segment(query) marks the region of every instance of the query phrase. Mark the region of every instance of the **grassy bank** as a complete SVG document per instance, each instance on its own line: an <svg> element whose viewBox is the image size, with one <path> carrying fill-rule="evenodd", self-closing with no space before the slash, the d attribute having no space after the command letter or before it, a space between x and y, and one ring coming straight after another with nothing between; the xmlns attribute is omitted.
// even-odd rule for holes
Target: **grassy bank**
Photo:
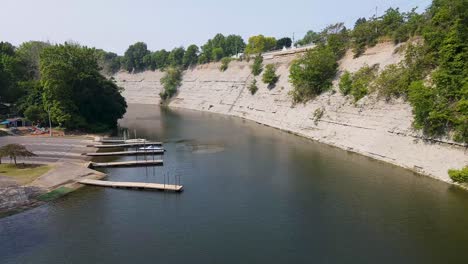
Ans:
<svg viewBox="0 0 468 264"><path fill-rule="evenodd" d="M48 172L48 171L54 167L51 165L29 164L20 164L16 165L12 164L0 164L0 175L9 177L13 179L18 182L18 184L24 185L30 183L40 176Z"/></svg>

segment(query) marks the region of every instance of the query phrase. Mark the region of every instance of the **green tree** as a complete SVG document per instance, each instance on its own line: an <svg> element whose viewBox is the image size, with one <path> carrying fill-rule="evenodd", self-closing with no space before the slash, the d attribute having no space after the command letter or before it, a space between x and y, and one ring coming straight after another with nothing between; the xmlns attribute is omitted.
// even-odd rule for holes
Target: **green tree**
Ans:
<svg viewBox="0 0 468 264"><path fill-rule="evenodd" d="M150 53L150 52L147 48L146 44L142 42L138 42L134 44L129 46L129 47L125 52L123 58L124 63L124 67L127 71L131 72L132 71L142 71L146 69L146 66L143 60L144 57Z"/></svg>
<svg viewBox="0 0 468 264"><path fill-rule="evenodd" d="M14 46L7 42L0 42L0 102L7 103L14 103L26 93L23 88L20 84L20 82L25 80L28 76L27 72L20 59L16 55Z"/></svg>
<svg viewBox="0 0 468 264"><path fill-rule="evenodd" d="M273 50L276 46L276 39L273 37L266 37L262 35L256 35L258 36L253 36L249 38L248 43L245 49L245 53L250 55L253 54L257 54L268 51Z"/></svg>
<svg viewBox="0 0 468 264"><path fill-rule="evenodd" d="M304 102L328 89L332 85L332 80L336 74L338 65L336 61L336 57L332 50L326 47L321 46L307 51L303 57L295 60L290 67L290 82L293 84L294 88L291 92L294 102Z"/></svg>
<svg viewBox="0 0 468 264"><path fill-rule="evenodd" d="M262 80L264 83L269 85L269 87L273 87L276 83L278 81L279 77L280 76L276 75L276 66L273 64L268 64L267 66L266 64L265 70L262 77Z"/></svg>
<svg viewBox="0 0 468 264"><path fill-rule="evenodd" d="M257 82L254 78L252 82L248 87L248 88L252 95L253 95L258 91Z"/></svg>
<svg viewBox="0 0 468 264"><path fill-rule="evenodd" d="M190 45L187 49L183 57L183 66L186 68L192 65L193 65L197 64L198 60L198 56L199 50L198 46L194 45Z"/></svg>
<svg viewBox="0 0 468 264"><path fill-rule="evenodd" d="M24 112L24 116L29 120L32 121L37 124L43 123L47 118L47 114L41 106L37 105L30 105L29 108L28 106Z"/></svg>
<svg viewBox="0 0 468 264"><path fill-rule="evenodd" d="M276 44L276 49L283 49L283 47L290 48L292 44L292 42L291 38L287 37L285 37L280 39L279 39Z"/></svg>
<svg viewBox="0 0 468 264"><path fill-rule="evenodd" d="M314 44L319 43L321 38L320 34L311 30L309 30L301 40L297 41L297 44L301 45L299 46L304 46L310 44Z"/></svg>
<svg viewBox="0 0 468 264"><path fill-rule="evenodd" d="M212 58L210 58L214 61L220 61L224 56L224 52L222 48L221 47L217 47L212 50Z"/></svg>
<svg viewBox="0 0 468 264"><path fill-rule="evenodd" d="M170 53L168 57L168 64L174 67L182 66L183 64L183 59L185 52L184 48L182 47L178 47L180 48L174 48Z"/></svg>
<svg viewBox="0 0 468 264"><path fill-rule="evenodd" d="M254 60L254 62L251 68L251 71L254 76L258 76L263 71L263 67L262 65L263 61L263 57L261 55L257 55Z"/></svg>
<svg viewBox="0 0 468 264"><path fill-rule="evenodd" d="M69 44L65 43L64 45L56 45L45 48L41 54L40 59L41 82L44 109L50 109L51 117L53 122L65 128L74 129L104 130L110 128L115 127L118 119L122 117L126 110L126 104L125 100L120 93L121 89L111 80L109 80L100 74L95 50L74 44Z"/></svg>
<svg viewBox="0 0 468 264"><path fill-rule="evenodd" d="M168 67L169 61L168 63L169 52L164 49L152 53L152 63L154 64L154 68L157 69L164 69L167 65Z"/></svg>
<svg viewBox="0 0 468 264"><path fill-rule="evenodd" d="M225 48L224 52L225 52L224 56L231 56L236 55L243 52L245 48L246 45L242 37L238 35L230 35L226 37L225 42Z"/></svg>
<svg viewBox="0 0 468 264"><path fill-rule="evenodd" d="M352 76L350 72L346 71L345 71L343 75L341 76L339 84L339 88L342 94L344 95L348 95L350 92L352 88Z"/></svg>
<svg viewBox="0 0 468 264"><path fill-rule="evenodd" d="M164 76L160 81L163 86L164 90L160 94L160 96L162 100L166 100L170 98L177 92L177 88L181 85L182 77L182 72L179 68L175 67L169 67L166 71L166 72Z"/></svg>
<svg viewBox="0 0 468 264"><path fill-rule="evenodd" d="M29 78L37 80L40 78L39 62L39 58L40 54L44 48L50 46L50 43L38 41L29 41L21 44L16 51L16 53L19 58L24 66Z"/></svg>

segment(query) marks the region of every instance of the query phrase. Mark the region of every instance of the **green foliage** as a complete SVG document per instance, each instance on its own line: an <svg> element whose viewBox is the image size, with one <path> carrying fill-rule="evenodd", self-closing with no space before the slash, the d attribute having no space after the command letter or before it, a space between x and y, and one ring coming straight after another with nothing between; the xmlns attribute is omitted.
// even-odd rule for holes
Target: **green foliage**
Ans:
<svg viewBox="0 0 468 264"><path fill-rule="evenodd" d="M147 48L146 44L142 42L138 42L134 44L129 46L129 47L125 52L123 57L123 61L125 70L130 71L128 72L137 71L136 72L145 70L146 69L146 65L143 59L146 55L150 54L150 52Z"/></svg>
<svg viewBox="0 0 468 264"><path fill-rule="evenodd" d="M214 48L212 51L212 61L216 61L216 62L221 60L223 58L224 54L224 52L222 48L218 47L219 48Z"/></svg>
<svg viewBox="0 0 468 264"><path fill-rule="evenodd" d="M166 73L164 77L162 77L160 81L164 88L164 91L160 93L160 96L162 100L166 100L170 98L177 92L177 88L180 86L182 79L182 72L179 68L175 67L170 67L166 69Z"/></svg>
<svg viewBox="0 0 468 264"><path fill-rule="evenodd" d="M369 87L371 83L375 78L377 73L377 67L373 66L375 67L364 66L352 75L352 83L350 93L354 98L355 101L358 101L369 93Z"/></svg>
<svg viewBox="0 0 468 264"><path fill-rule="evenodd" d="M323 117L325 111L324 108L317 108L314 112L313 117L315 126L316 125L318 125L318 121Z"/></svg>
<svg viewBox="0 0 468 264"><path fill-rule="evenodd" d="M279 50L284 48L282 47L290 48L292 44L292 42L291 38L287 37L286 37L279 39L276 43L276 49Z"/></svg>
<svg viewBox="0 0 468 264"><path fill-rule="evenodd" d="M19 84L23 81L28 77L27 70L24 66L19 57L16 55L14 46L9 43L5 42L0 42L0 102L5 103L13 103L25 94L23 87Z"/></svg>
<svg viewBox="0 0 468 264"><path fill-rule="evenodd" d="M167 61L169 66L176 67L181 67L183 64L183 60L185 52L184 48L182 47L178 47L180 48L175 48L169 53Z"/></svg>
<svg viewBox="0 0 468 264"><path fill-rule="evenodd" d="M248 87L248 88L252 95L253 95L258 91L257 82L254 78L252 82Z"/></svg>
<svg viewBox="0 0 468 264"><path fill-rule="evenodd" d="M320 34L311 30L306 33L306 34L301 40L297 41L297 44L301 46L304 46L310 44L314 44L320 42L321 37Z"/></svg>
<svg viewBox="0 0 468 264"><path fill-rule="evenodd" d="M107 52L103 50L96 50L97 55L98 63L103 73L107 75L112 75L119 71L121 67L120 63L121 59L117 54L111 52ZM150 55L149 54L144 57L145 60L145 57Z"/></svg>
<svg viewBox="0 0 468 264"><path fill-rule="evenodd" d="M277 76L276 73L276 66L273 64L268 64L267 66L266 64L265 70L262 77L262 81L266 84L268 84L270 88L271 87L275 85L279 78L278 74Z"/></svg>
<svg viewBox="0 0 468 264"><path fill-rule="evenodd" d="M342 94L344 95L348 95L350 92L352 88L352 76L350 72L346 71L345 71L343 75L341 76L339 84L339 88Z"/></svg>
<svg viewBox="0 0 468 264"><path fill-rule="evenodd" d="M258 76L263 71L263 67L262 65L263 61L263 57L261 55L257 55L254 60L254 62L251 68L251 71L254 76Z"/></svg>
<svg viewBox="0 0 468 264"><path fill-rule="evenodd" d="M73 189L63 186L47 193L41 195L36 198L41 201L48 202L54 200L63 196L73 191Z"/></svg>
<svg viewBox="0 0 468 264"><path fill-rule="evenodd" d="M187 49L183 57L183 66L186 68L192 65L193 65L197 64L198 60L198 56L199 50L198 46L194 45L190 45Z"/></svg>
<svg viewBox="0 0 468 264"><path fill-rule="evenodd" d="M66 44L62 45L57 45L48 47L43 50L40 57L40 63L42 94L44 109L50 109L51 117L53 122L65 128L74 129L112 128L116 126L118 119L122 117L126 110L126 103L124 98L120 95L120 90L114 82L107 79L99 73L99 68L95 50L74 44Z"/></svg>
<svg viewBox="0 0 468 264"><path fill-rule="evenodd" d="M209 39L206 44L201 47L201 53L200 57L198 61L200 64L207 63L213 61L218 61L225 57L230 57L239 53L243 52L246 46L244 41L241 36L235 35L230 35L226 37L221 34L217 34L213 39Z"/></svg>
<svg viewBox="0 0 468 264"><path fill-rule="evenodd" d="M468 166L465 167L459 170L456 170L452 169L448 170L448 173L452 181L459 183L467 183L468 181Z"/></svg>
<svg viewBox="0 0 468 264"><path fill-rule="evenodd" d="M25 42L20 45L16 51L16 54L24 66L29 78L36 80L40 78L39 62L40 54L44 48L50 46L50 44L45 42L37 41L28 41L30 42ZM120 64L118 67L120 68Z"/></svg>
<svg viewBox="0 0 468 264"><path fill-rule="evenodd" d="M158 69L162 70L166 67L168 66L169 62L168 63L169 52L163 49L162 50L156 51L151 54L151 62L152 64L151 69L153 70Z"/></svg>
<svg viewBox="0 0 468 264"><path fill-rule="evenodd" d="M245 53L249 55L256 54L260 54L260 53L272 50L276 47L276 39L273 37L266 37L262 35L256 35L258 36L253 36L249 38L248 43L245 49Z"/></svg>
<svg viewBox="0 0 468 264"><path fill-rule="evenodd" d="M290 68L290 82L293 84L294 88L291 92L294 102L304 102L318 95L329 88L336 73L338 65L336 61L336 57L332 50L327 47L321 46L307 51L304 57L298 59L293 62Z"/></svg>
<svg viewBox="0 0 468 264"><path fill-rule="evenodd" d="M349 37L349 33L343 23L338 23L327 26L321 33L322 41L321 45L326 45L334 53L337 60L343 57L348 47Z"/></svg>
<svg viewBox="0 0 468 264"><path fill-rule="evenodd" d="M31 105L24 111L24 115L27 119L36 123L40 123L46 120L47 118L47 114L41 106L37 105Z"/></svg>
<svg viewBox="0 0 468 264"><path fill-rule="evenodd" d="M227 70L228 67L230 62L231 62L231 58L227 57L226 57L222 59L221 62L220 71L225 72L223 71Z"/></svg>

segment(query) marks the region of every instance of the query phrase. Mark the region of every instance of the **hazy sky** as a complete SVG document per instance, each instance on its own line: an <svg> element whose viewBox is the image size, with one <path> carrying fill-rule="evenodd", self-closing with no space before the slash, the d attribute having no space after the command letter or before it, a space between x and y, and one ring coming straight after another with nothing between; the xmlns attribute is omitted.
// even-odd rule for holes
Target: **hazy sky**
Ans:
<svg viewBox="0 0 468 264"><path fill-rule="evenodd" d="M50 41L54 43L73 40L85 45L100 48L122 54L130 44L139 41L145 42L150 50L169 49L178 46L186 46L193 43L198 45L202 44L217 33L230 34L238 34L247 39L250 35L261 34L277 37L290 36L295 33L296 39L302 37L309 28L318 31L328 24L341 21L352 27L356 18L373 16L376 6L379 15L390 6L406 11L418 5L422 11L430 4L431 0L286 0L282 1L274 0L236 0L232 1L212 0L172 0L168 1L152 0L1 0L0 23L0 41L7 41L17 45L25 41L34 40Z"/></svg>

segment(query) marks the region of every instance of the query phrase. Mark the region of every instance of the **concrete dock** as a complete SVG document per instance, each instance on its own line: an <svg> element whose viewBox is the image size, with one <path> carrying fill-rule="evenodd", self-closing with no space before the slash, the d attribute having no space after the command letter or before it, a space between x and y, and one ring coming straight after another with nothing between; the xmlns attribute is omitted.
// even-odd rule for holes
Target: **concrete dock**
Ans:
<svg viewBox="0 0 468 264"><path fill-rule="evenodd" d="M102 144L90 145L87 147L104 148L128 148L135 147L154 146L161 146L162 144L162 142L137 142L135 143L131 143L113 144Z"/></svg>
<svg viewBox="0 0 468 264"><path fill-rule="evenodd" d="M160 190L164 191L165 190L179 192L183 190L183 186L181 185L166 184L154 183L132 182L122 182L106 181L98 180L85 179L83 180L77 181L82 184L106 187L119 188L128 188L141 189Z"/></svg>
<svg viewBox="0 0 468 264"><path fill-rule="evenodd" d="M163 164L163 160L139 160L135 161L131 161L111 162L102 163L92 162L90 163L90 167L94 168L103 167L126 167L147 166L162 166Z"/></svg>
<svg viewBox="0 0 468 264"><path fill-rule="evenodd" d="M163 149L160 149L156 150L148 150L130 151L110 152L87 153L83 153L82 155L91 156L117 156L136 155L155 155L153 154L159 155L163 155L165 151Z"/></svg>

